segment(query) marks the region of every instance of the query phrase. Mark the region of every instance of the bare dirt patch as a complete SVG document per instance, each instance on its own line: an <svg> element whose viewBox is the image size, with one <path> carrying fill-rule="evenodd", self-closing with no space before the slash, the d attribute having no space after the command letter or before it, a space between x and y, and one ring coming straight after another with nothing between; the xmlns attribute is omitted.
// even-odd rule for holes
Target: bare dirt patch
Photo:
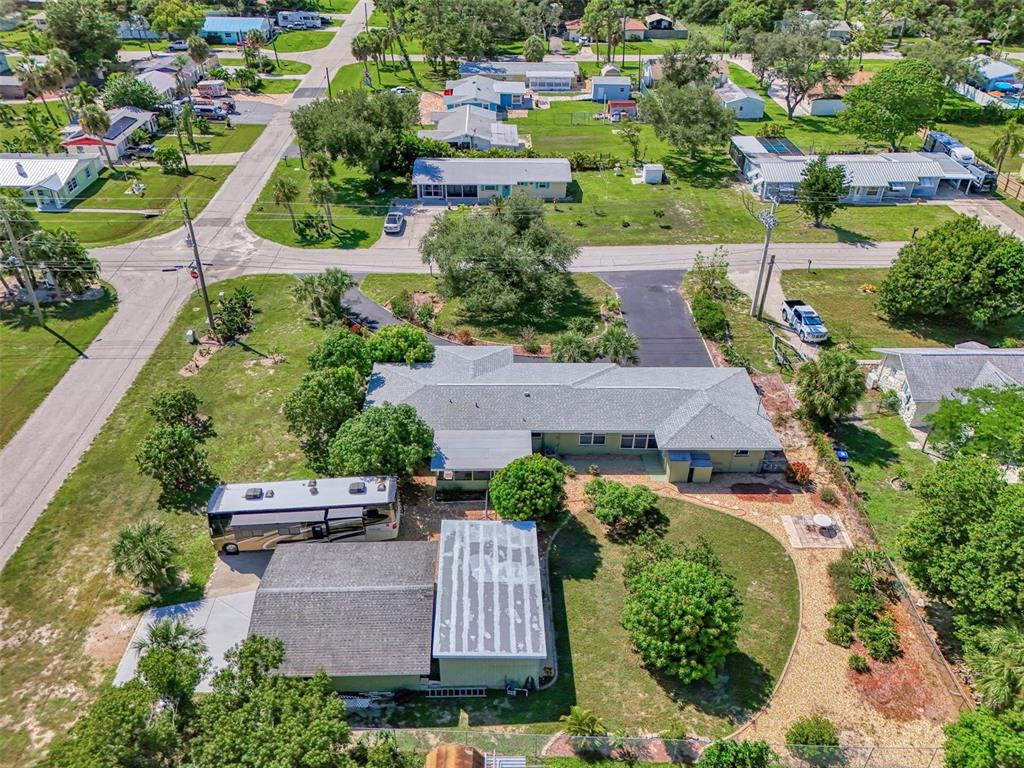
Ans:
<svg viewBox="0 0 1024 768"><path fill-rule="evenodd" d="M103 666L115 664L120 660L134 632L139 617L126 615L116 608L107 608L89 629L84 648L85 654Z"/></svg>
<svg viewBox="0 0 1024 768"><path fill-rule="evenodd" d="M224 347L222 343L210 337L204 337L198 345L191 359L184 367L179 370L179 374L185 377L190 377L198 373L209 361L212 358L213 354Z"/></svg>
<svg viewBox="0 0 1024 768"><path fill-rule="evenodd" d="M433 122L432 117L432 113L444 110L443 97L439 94L427 91L423 91L420 95L419 107L421 124L428 124Z"/></svg>
<svg viewBox="0 0 1024 768"><path fill-rule="evenodd" d="M278 354L273 354L275 355L264 356L257 359L250 360L243 363L243 367L250 368L258 364L264 367L271 367L280 363L286 359L284 355Z"/></svg>
<svg viewBox="0 0 1024 768"><path fill-rule="evenodd" d="M792 504L794 491L780 483L737 483L730 486L730 491L742 502Z"/></svg>

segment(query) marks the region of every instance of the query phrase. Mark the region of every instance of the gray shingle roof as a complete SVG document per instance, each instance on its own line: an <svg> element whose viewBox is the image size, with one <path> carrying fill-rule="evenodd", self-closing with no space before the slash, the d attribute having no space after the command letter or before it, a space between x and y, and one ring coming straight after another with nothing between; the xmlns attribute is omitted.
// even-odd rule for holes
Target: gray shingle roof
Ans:
<svg viewBox="0 0 1024 768"><path fill-rule="evenodd" d="M570 183L572 179L569 160L560 158L419 158L414 161L412 176L412 184L467 184L512 185L522 182Z"/></svg>
<svg viewBox="0 0 1024 768"><path fill-rule="evenodd" d="M461 140L467 137L486 138L492 145L514 147L518 147L518 126L497 122L496 112L469 105L463 105L445 112L435 113L433 118L435 125L434 130L420 130L417 136L445 141Z"/></svg>
<svg viewBox="0 0 1024 768"><path fill-rule="evenodd" d="M874 351L899 357L913 398L917 403L936 402L945 397L954 397L957 388L1024 386L1024 350L924 348L879 348Z"/></svg>
<svg viewBox="0 0 1024 768"><path fill-rule="evenodd" d="M375 365L367 396L367 404L410 403L435 430L521 430L557 432L654 432L660 448L684 450L778 450L782 447L746 371L736 368L661 368L621 367L610 363L544 364L514 363L510 347L452 347L437 347L434 363L409 366L394 364Z"/></svg>
<svg viewBox="0 0 1024 768"><path fill-rule="evenodd" d="M536 530L534 522L443 520L441 527L437 606L434 623L434 657L473 658L546 658L546 635Z"/></svg>
<svg viewBox="0 0 1024 768"><path fill-rule="evenodd" d="M289 676L309 676L323 669L330 676L429 674L431 659L431 631L437 544L430 542L371 542L331 544L290 544L276 548L257 592L248 634L281 639L285 646L285 660L280 671Z"/></svg>

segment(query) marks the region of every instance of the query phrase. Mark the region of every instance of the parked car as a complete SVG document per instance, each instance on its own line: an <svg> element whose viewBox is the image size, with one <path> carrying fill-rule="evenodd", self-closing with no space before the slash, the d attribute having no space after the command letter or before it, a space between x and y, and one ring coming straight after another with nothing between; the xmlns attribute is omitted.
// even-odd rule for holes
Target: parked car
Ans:
<svg viewBox="0 0 1024 768"><path fill-rule="evenodd" d="M393 211L388 213L385 220L383 231L388 234L398 234L402 231L404 224L404 216L402 213Z"/></svg>
<svg viewBox="0 0 1024 768"><path fill-rule="evenodd" d="M828 331L817 312L801 300L785 300L782 305L782 319L798 336L802 341L807 342L821 343L829 339Z"/></svg>
<svg viewBox="0 0 1024 768"><path fill-rule="evenodd" d="M147 158L152 157L157 149L155 145L148 144L150 145L142 145L132 148L131 152L134 156Z"/></svg>
<svg viewBox="0 0 1024 768"><path fill-rule="evenodd" d="M400 95L404 95L415 94L415 90L411 88L404 86L398 86L391 89L393 93Z"/></svg>
<svg viewBox="0 0 1024 768"><path fill-rule="evenodd" d="M167 51L180 52L186 52L188 49L188 45L187 41L181 40L171 41L168 45Z"/></svg>
<svg viewBox="0 0 1024 768"><path fill-rule="evenodd" d="M218 121L223 121L227 119L228 114L225 110L218 106L214 106L202 104L197 104L193 106L195 115L209 120Z"/></svg>

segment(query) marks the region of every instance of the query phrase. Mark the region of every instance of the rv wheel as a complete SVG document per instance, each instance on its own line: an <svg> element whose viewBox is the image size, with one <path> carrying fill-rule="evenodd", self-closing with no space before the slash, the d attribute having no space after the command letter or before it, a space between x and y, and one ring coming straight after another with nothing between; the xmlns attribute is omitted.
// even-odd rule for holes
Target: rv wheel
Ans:
<svg viewBox="0 0 1024 768"><path fill-rule="evenodd" d="M222 548L222 552L227 555L235 555L239 553L239 549L237 544L233 543L226 543Z"/></svg>

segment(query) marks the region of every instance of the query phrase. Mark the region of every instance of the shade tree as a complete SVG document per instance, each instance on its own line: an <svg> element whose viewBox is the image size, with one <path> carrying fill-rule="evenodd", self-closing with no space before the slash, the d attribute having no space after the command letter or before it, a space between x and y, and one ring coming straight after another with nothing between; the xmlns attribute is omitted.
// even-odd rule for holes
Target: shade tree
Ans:
<svg viewBox="0 0 1024 768"><path fill-rule="evenodd" d="M735 114L715 96L710 86L689 84L680 86L670 83L663 83L655 90L640 99L645 121L651 124L657 137L671 144L677 151L695 159L706 149L723 145L735 131Z"/></svg>
<svg viewBox="0 0 1024 768"><path fill-rule="evenodd" d="M930 427L927 439L931 447L948 459L957 453L986 456L1001 463L1018 465L1024 463L1024 387L988 387L958 389L956 396L942 398L936 410L926 415L925 420Z"/></svg>
<svg viewBox="0 0 1024 768"><path fill-rule="evenodd" d="M81 74L90 75L103 63L117 60L119 45L117 18L106 10L102 4L91 0L48 0L46 8L46 19L47 33L70 57L81 69Z"/></svg>
<svg viewBox="0 0 1024 768"><path fill-rule="evenodd" d="M489 496L495 510L503 519L535 521L539 524L553 523L565 509L566 494L565 490L566 466L557 460L538 454L531 454L514 460L496 472L490 482Z"/></svg>
<svg viewBox="0 0 1024 768"><path fill-rule="evenodd" d="M283 412L290 432L297 437L312 469L322 473L327 471L329 446L343 424L361 411L364 397L364 377L351 368L342 366L315 370L304 374L298 387L288 395L283 406Z"/></svg>
<svg viewBox="0 0 1024 768"><path fill-rule="evenodd" d="M327 469L336 476L387 475L410 476L433 455L433 431L417 414L415 408L407 404L395 405L386 403L368 408L344 423L330 442L327 461Z"/></svg>
<svg viewBox="0 0 1024 768"><path fill-rule="evenodd" d="M398 323L381 328L371 335L366 345L367 354L374 363L392 363L403 362L408 365L432 361L435 352L424 330L404 323Z"/></svg>
<svg viewBox="0 0 1024 768"><path fill-rule="evenodd" d="M876 74L871 80L850 90L842 99L847 108L841 112L838 119L842 127L865 139L886 141L893 150L899 149L906 138L932 123L939 115L947 86L938 70L925 61L908 59L897 62Z"/></svg>

